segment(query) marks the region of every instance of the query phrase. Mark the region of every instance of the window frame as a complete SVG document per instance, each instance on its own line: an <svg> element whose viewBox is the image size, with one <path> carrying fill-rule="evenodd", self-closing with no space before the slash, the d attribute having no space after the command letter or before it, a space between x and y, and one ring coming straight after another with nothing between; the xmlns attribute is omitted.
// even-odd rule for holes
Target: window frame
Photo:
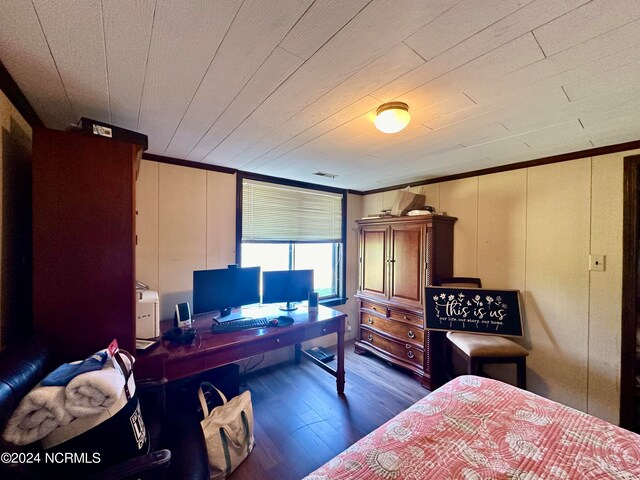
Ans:
<svg viewBox="0 0 640 480"><path fill-rule="evenodd" d="M337 282L338 290L338 295L324 299L320 303L326 306L335 306L345 304L347 300L346 293L346 267L347 237L346 233L347 201L348 190L326 186L257 174L245 172L237 172L236 177L236 233L235 231L236 256L235 261L239 266L241 261L242 231L243 180L247 179L282 185L341 194L342 198L341 202L342 208L341 231L341 250L340 269L337 273L338 277Z"/></svg>

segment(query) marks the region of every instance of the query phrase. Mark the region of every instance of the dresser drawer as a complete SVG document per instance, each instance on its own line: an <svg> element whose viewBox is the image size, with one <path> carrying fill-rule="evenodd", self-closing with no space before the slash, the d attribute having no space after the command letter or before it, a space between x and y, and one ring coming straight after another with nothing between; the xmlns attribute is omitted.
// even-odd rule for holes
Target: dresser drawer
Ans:
<svg viewBox="0 0 640 480"><path fill-rule="evenodd" d="M374 303L367 301L362 301L361 304L361 309L363 309L373 311L383 316L388 316L388 311L387 307Z"/></svg>
<svg viewBox="0 0 640 480"><path fill-rule="evenodd" d="M382 318L367 312L361 312L361 324L368 327L377 329L397 338L401 342L405 341L415 343L421 346L424 344L424 331L420 328L418 328L409 324L399 322L386 318Z"/></svg>
<svg viewBox="0 0 640 480"><path fill-rule="evenodd" d="M424 325L423 317L415 314L406 313L401 311L391 310L389 312L389 317L395 320L412 324L422 329Z"/></svg>
<svg viewBox="0 0 640 480"><path fill-rule="evenodd" d="M423 364L423 352L410 343L401 343L387 339L362 326L360 328L360 336L363 343L371 345L386 352L397 359L410 363L422 368Z"/></svg>

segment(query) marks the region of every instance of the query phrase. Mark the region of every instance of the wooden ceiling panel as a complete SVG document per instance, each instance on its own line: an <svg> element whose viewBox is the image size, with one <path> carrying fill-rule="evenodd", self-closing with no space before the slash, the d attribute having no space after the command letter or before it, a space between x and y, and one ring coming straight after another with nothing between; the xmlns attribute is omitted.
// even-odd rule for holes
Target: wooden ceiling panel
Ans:
<svg viewBox="0 0 640 480"><path fill-rule="evenodd" d="M640 100L640 7L638 0L433 0L350 0L234 0L222 1L92 0L72 2L5 0L0 3L0 58L48 127L63 128L83 115L149 134L150 152L322 184L364 190L559 154L574 150L638 139ZM399 99L408 103L413 120L405 130L392 136L374 129L375 110L380 103ZM333 180L312 175L319 170L339 175Z"/></svg>
<svg viewBox="0 0 640 480"><path fill-rule="evenodd" d="M450 72L435 82L447 82L447 84L456 86L462 92L483 85L490 85L498 78L508 73L544 59L544 56L532 34L528 33L519 37L484 55Z"/></svg>
<svg viewBox="0 0 640 480"><path fill-rule="evenodd" d="M440 83L445 82L449 83L454 82L461 84L478 78L491 79L494 75L498 76L505 71L509 71L544 58L533 36L529 34L516 39L460 68L439 80ZM244 157L248 159L257 154L270 151L270 147L277 145L281 138L287 135L288 129L279 127L283 130L277 135L272 135L244 153ZM432 119L437 116L432 112L426 111L423 119L420 115L420 107L410 103L412 110L416 108L418 117L416 121L422 123L428 119ZM461 95L455 98L464 99L465 106L473 105L474 101L467 96ZM240 163L237 168L252 168L252 163ZM414 95L412 99L419 101L418 95ZM399 99L405 101L404 96ZM440 115L445 114L442 109ZM453 102L449 104L453 107ZM264 162L258 164L264 165Z"/></svg>
<svg viewBox="0 0 640 480"><path fill-rule="evenodd" d="M370 96L366 96L342 110L320 122L260 157L255 160L266 159L277 159L287 154L325 134L356 118L360 117L373 110L378 107L378 101ZM248 164L250 168L252 163Z"/></svg>
<svg viewBox="0 0 640 480"><path fill-rule="evenodd" d="M640 18L640 3L636 0L594 0L534 30L535 35L546 55L550 56L622 26Z"/></svg>
<svg viewBox="0 0 640 480"><path fill-rule="evenodd" d="M569 101L563 91L559 88L540 94L522 98L520 102L507 103L501 108L484 117L496 118L511 132L517 133L539 129L551 124L561 123L576 116L569 105Z"/></svg>
<svg viewBox="0 0 640 480"><path fill-rule="evenodd" d="M126 0L111 0L102 3L107 66L109 100L111 109L111 123L132 130L136 130L138 126L138 119L145 77L146 65L148 55L156 1L152 0L133 2Z"/></svg>
<svg viewBox="0 0 640 480"><path fill-rule="evenodd" d="M72 123L76 123L79 119L73 111L45 38L33 5L23 0L3 0L0 12L0 59L13 78L20 87L43 122L52 128L63 129Z"/></svg>
<svg viewBox="0 0 640 480"><path fill-rule="evenodd" d="M200 161L222 142L236 128L280 85L303 63L302 59L277 46L272 53L210 128L204 136L193 148L187 156L187 160Z"/></svg>
<svg viewBox="0 0 640 480"><path fill-rule="evenodd" d="M640 110L639 106L636 102L615 110L593 112L590 114L585 114L580 116L581 121L585 129L590 133L597 132L602 129L603 124L607 125L608 130L622 129L627 126L637 128L640 123Z"/></svg>
<svg viewBox="0 0 640 480"><path fill-rule="evenodd" d="M599 147L638 140L637 127L627 125L625 128L616 130L604 129L594 133L591 133L589 137L591 142L594 147Z"/></svg>
<svg viewBox="0 0 640 480"><path fill-rule="evenodd" d="M297 23L287 34L280 44L282 48L301 58L306 60L347 23L363 8L372 0L316 0Z"/></svg>
<svg viewBox="0 0 640 480"><path fill-rule="evenodd" d="M138 130L149 135L150 153L163 154L182 117L186 111L220 44L241 4L241 0L230 0L222 2L191 1L187 2L157 2L145 80Z"/></svg>
<svg viewBox="0 0 640 480"><path fill-rule="evenodd" d="M564 14L579 5L584 4L588 0L565 0L561 2L554 0L539 0L529 4L510 15L482 30L475 35L457 44L413 71L372 93L375 97L385 101L390 101L420 86L444 75L467 63L528 33L533 29ZM453 29L455 25L449 25Z"/></svg>
<svg viewBox="0 0 640 480"><path fill-rule="evenodd" d="M608 114L609 115L624 114L630 109L640 109L640 97L633 95L633 91L637 91L637 87L624 91L614 91L601 95L582 98L568 103L566 107L568 112L579 118L588 115ZM601 128L607 128L606 122L601 124Z"/></svg>
<svg viewBox="0 0 640 480"><path fill-rule="evenodd" d="M578 81L602 71L606 71L629 62L633 57L637 58L640 42L640 21L636 20L628 24L594 38L588 40L542 60L511 72L494 84L494 88L502 90L507 89L513 91L523 86L528 86L543 82L559 86L572 82Z"/></svg>
<svg viewBox="0 0 640 480"><path fill-rule="evenodd" d="M278 0L276 9L273 2L268 0L246 0L243 4L226 34L176 131L165 152L169 156L185 158L208 131L264 62L277 45L305 11L313 0Z"/></svg>
<svg viewBox="0 0 640 480"><path fill-rule="evenodd" d="M345 111L348 105L359 102L372 90L394 78L401 75L423 63L422 59L404 44L400 43L353 75L311 104L301 110L282 124L277 127L277 131L261 140L245 153L242 160L249 162L261 155L268 154L277 147L339 112ZM376 104L370 108L376 107L381 103L376 100ZM351 120L353 116L343 122ZM356 109L362 113L361 108Z"/></svg>
<svg viewBox="0 0 640 480"><path fill-rule="evenodd" d="M71 103L73 110L78 117L88 117L108 123L112 122L110 110L102 10L100 0L89 0L81 2L48 2L44 0L34 0L33 2L47 42L53 56L67 95Z"/></svg>
<svg viewBox="0 0 640 480"><path fill-rule="evenodd" d="M442 0L427 2L412 0L405 2L405 8L399 9L395 2L372 2L320 49L268 99L248 119L251 124L249 130L252 140L258 136L262 138L298 112L341 83L350 76L403 40L408 35L414 32L449 8L456 0ZM238 156L257 142L247 142L242 131L237 130L209 155L217 158L222 150L229 154L225 141L234 144L232 151ZM265 152L260 151L249 155L250 160ZM237 152L237 145L246 146Z"/></svg>
<svg viewBox="0 0 640 480"><path fill-rule="evenodd" d="M640 57L633 63L628 63L616 68L604 71L598 71L589 76L584 76L579 80L563 85L563 88L570 101L575 101L589 97L605 95L612 90L617 91L627 91L629 96L633 96L633 92L639 88L640 70ZM640 51L635 49L628 54L640 55ZM622 59L623 62L629 61L629 55Z"/></svg>
<svg viewBox="0 0 640 480"><path fill-rule="evenodd" d="M532 3L532 0L485 0L481 2L474 0L464 0L454 6L442 15L405 40L405 42L420 54L426 61L434 58L500 20L510 15L527 4Z"/></svg>
<svg viewBox="0 0 640 480"><path fill-rule="evenodd" d="M568 121L557 124L551 124L539 129L514 135L512 138L518 138L525 143L535 151L542 151L548 148L554 148L566 141L569 138L588 141L588 137L582 125L576 117Z"/></svg>

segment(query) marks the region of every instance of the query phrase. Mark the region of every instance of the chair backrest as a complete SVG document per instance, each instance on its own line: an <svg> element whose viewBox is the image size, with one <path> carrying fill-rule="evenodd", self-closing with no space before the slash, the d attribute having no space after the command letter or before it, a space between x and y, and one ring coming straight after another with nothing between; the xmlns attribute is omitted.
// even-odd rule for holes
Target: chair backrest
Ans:
<svg viewBox="0 0 640 480"><path fill-rule="evenodd" d="M454 287L469 288L482 288L481 282L481 278L469 277L441 277L437 278L434 278L433 285L436 286Z"/></svg>

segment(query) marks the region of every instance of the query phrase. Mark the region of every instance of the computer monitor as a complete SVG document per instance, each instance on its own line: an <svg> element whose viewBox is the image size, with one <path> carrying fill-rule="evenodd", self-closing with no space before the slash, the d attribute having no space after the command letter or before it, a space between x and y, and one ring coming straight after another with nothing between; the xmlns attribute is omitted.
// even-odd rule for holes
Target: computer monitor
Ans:
<svg viewBox="0 0 640 480"><path fill-rule="evenodd" d="M314 291L314 284L313 280L314 274L314 270L285 270L283 271L267 271L263 272L263 303L271 303L286 302L286 305L280 307L281 310L290 311L298 308L291 303L308 299L308 293Z"/></svg>
<svg viewBox="0 0 640 480"><path fill-rule="evenodd" d="M232 267L234 268L193 271L193 313L196 314L214 311L220 311L220 317L228 316L232 308L256 303L260 301L259 285L260 281L260 267L250 267L244 268Z"/></svg>

